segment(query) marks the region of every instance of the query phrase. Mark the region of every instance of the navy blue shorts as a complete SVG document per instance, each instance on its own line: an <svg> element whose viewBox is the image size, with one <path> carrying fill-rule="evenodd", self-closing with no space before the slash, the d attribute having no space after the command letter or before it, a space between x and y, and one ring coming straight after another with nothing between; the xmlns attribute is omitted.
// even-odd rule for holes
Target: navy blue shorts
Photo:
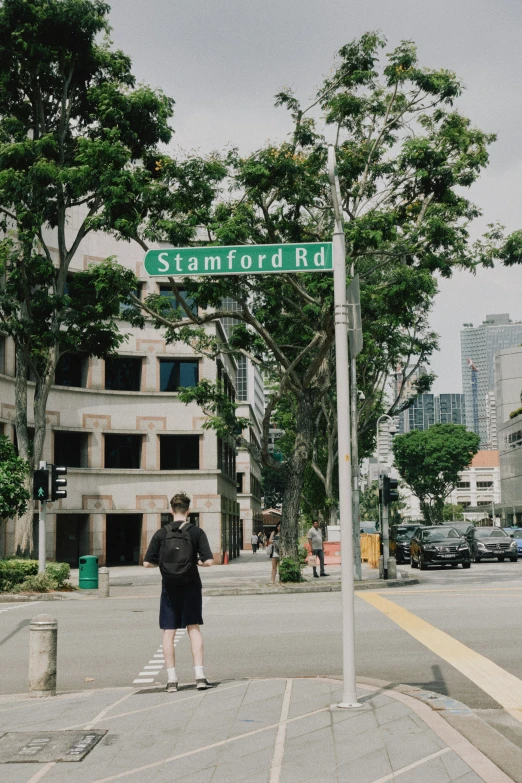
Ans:
<svg viewBox="0 0 522 783"><path fill-rule="evenodd" d="M161 630L170 630L184 628L188 625L203 624L202 611L202 589L201 584L193 583L168 592L163 586L160 603L159 624Z"/></svg>

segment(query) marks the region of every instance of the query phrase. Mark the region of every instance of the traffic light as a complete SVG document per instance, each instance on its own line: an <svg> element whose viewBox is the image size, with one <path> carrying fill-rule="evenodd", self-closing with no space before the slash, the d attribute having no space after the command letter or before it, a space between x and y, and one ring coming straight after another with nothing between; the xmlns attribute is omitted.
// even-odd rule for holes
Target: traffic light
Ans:
<svg viewBox="0 0 522 783"><path fill-rule="evenodd" d="M67 467L52 465L51 490L51 500L54 501L61 499L67 498L67 492L65 488L67 485L67 479L62 477L67 475Z"/></svg>
<svg viewBox="0 0 522 783"><path fill-rule="evenodd" d="M398 480L391 478L388 476L383 476L383 490L382 488L383 501L385 505L389 505L391 502L399 500L398 485Z"/></svg>
<svg viewBox="0 0 522 783"><path fill-rule="evenodd" d="M43 502L47 501L49 496L49 479L48 470L44 469L39 469L34 471L33 478L33 499Z"/></svg>

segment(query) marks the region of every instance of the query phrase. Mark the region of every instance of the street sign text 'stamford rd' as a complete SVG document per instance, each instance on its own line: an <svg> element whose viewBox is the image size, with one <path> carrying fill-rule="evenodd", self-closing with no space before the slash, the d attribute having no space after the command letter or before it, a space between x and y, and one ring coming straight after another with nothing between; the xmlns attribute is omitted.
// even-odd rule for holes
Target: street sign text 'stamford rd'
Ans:
<svg viewBox="0 0 522 783"><path fill-rule="evenodd" d="M316 243L270 245L247 245L231 247L204 247L176 248L160 250L149 250L146 254L144 262L146 272L152 276L184 276L285 273L331 271L333 267L332 242Z"/></svg>

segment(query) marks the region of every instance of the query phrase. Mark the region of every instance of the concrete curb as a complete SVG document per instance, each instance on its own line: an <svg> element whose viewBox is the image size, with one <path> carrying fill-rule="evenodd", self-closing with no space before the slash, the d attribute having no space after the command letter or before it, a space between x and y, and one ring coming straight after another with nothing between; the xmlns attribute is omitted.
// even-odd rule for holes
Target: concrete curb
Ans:
<svg viewBox="0 0 522 783"><path fill-rule="evenodd" d="M449 697L413 686L391 683L371 678L357 677L357 682L362 685L367 685L387 691L393 691L415 699L427 705L475 747L515 783L522 783L522 750L489 724L477 715L466 705Z"/></svg>
<svg viewBox="0 0 522 783"><path fill-rule="evenodd" d="M306 584L256 586L251 588L246 587L208 588L203 588L203 595L210 596L251 595L282 594L309 593L341 592L341 581L334 582L317 584L304 583ZM366 580L362 582L355 582L355 590L373 590L387 588L401 587L419 584L419 580L415 578L409 578L405 579L385 580Z"/></svg>
<svg viewBox="0 0 522 783"><path fill-rule="evenodd" d="M341 581L317 584L307 582L299 584L256 586L252 587L226 587L222 588L216 587L203 588L203 596L228 596L309 593L341 592ZM33 593L21 594L0 594L0 603L36 602L45 601L78 600L95 597L101 597L98 590L84 590L76 592ZM402 579L380 580L365 580L361 582L355 582L355 590L375 590L379 589L410 586L419 584L419 579L412 577Z"/></svg>

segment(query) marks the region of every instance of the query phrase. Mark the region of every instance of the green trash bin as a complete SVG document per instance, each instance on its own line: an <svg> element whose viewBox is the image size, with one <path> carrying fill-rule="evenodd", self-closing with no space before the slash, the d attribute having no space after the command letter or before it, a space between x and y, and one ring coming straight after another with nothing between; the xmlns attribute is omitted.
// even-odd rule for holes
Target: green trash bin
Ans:
<svg viewBox="0 0 522 783"><path fill-rule="evenodd" d="M79 589L98 589L98 556L82 556L79 560Z"/></svg>

